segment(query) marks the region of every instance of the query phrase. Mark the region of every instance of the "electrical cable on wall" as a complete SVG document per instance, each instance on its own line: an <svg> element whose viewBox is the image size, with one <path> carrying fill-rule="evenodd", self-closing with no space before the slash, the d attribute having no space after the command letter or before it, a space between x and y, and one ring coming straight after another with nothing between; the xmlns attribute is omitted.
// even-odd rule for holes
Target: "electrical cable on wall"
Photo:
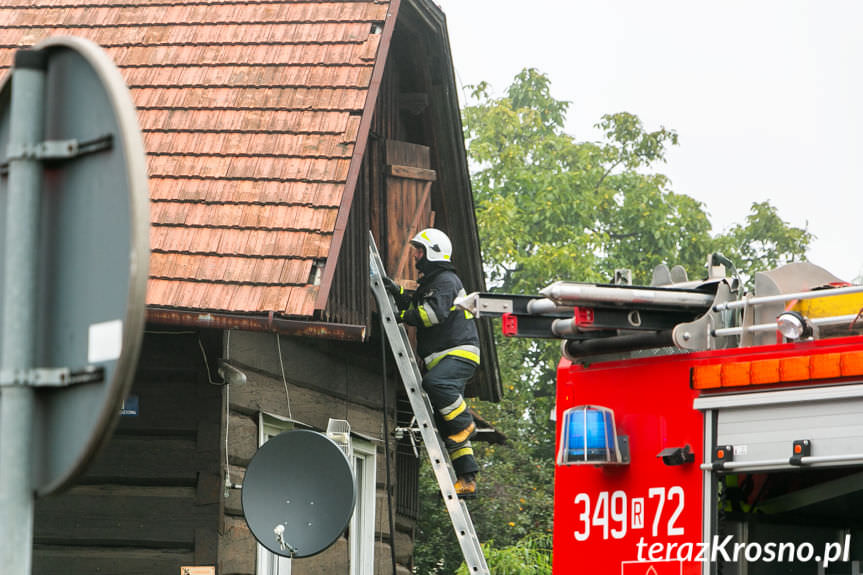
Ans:
<svg viewBox="0 0 863 575"><path fill-rule="evenodd" d="M393 507L392 500L393 496L391 479L390 446L390 437L388 429L388 416L387 361L386 346L384 340L385 334L383 322L383 318L381 315L381 329L382 371L383 383L382 387L383 403L383 420L386 474L387 474L386 485L390 533L390 545L393 573L396 573L397 565L395 547L395 537Z"/></svg>
<svg viewBox="0 0 863 575"><path fill-rule="evenodd" d="M226 415L225 430L225 482L224 497L227 499L229 495L229 491L232 486L232 482L230 476L229 445L230 404L229 392L230 388L229 384L224 386L225 392Z"/></svg>
<svg viewBox="0 0 863 575"><path fill-rule="evenodd" d="M232 485L230 478L230 465L228 457L228 438L230 415L229 386L225 384L226 403L225 446L225 453L226 457L225 464L225 497L228 497L228 490ZM200 337L197 337L197 341L200 348L205 369L208 383L212 385L223 385L212 380L209 364L206 351ZM144 333L164 335L194 335L198 336L200 332L192 331L157 331L149 330ZM229 356L230 340L230 331L228 331L227 342L227 350L226 352Z"/></svg>
<svg viewBox="0 0 863 575"><path fill-rule="evenodd" d="M198 338L198 344L201 351L208 382L213 385L219 385L223 387L225 391L225 411L226 415L225 424L225 467L224 490L224 497L228 498L230 490L233 486L230 475L229 446L230 406L230 387L227 383L223 384L212 381L209 363L204 346L200 338ZM226 346L226 360L230 353L230 331L228 331Z"/></svg>
<svg viewBox="0 0 863 575"><path fill-rule="evenodd" d="M280 368L285 391L287 404L288 414L289 418L293 420L291 405L288 388L283 361L281 348L280 343L280 338L278 332L275 335Z"/></svg>
<svg viewBox="0 0 863 575"><path fill-rule="evenodd" d="M229 496L229 490L234 486L230 476L229 443L230 411L230 385L224 384L225 394L226 415L225 426L225 479L224 496L226 500ZM231 331L227 330L225 355L228 360L230 356L230 339ZM206 354L204 354L205 365L207 363ZM209 368L207 365L208 377L209 379ZM202 354L204 349L201 343Z"/></svg>

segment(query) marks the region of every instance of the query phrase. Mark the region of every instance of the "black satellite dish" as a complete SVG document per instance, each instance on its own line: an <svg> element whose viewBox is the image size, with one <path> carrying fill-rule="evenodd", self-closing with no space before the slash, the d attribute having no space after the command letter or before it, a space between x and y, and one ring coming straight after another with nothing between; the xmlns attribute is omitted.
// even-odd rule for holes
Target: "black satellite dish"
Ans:
<svg viewBox="0 0 863 575"><path fill-rule="evenodd" d="M316 432L304 430L293 430L282 433L270 440L259 449L248 466L243 483L242 502L246 522L257 541L273 553L289 557L305 557L317 554L333 544L345 529L353 512L356 498L355 482L349 461L340 448L326 436Z"/></svg>

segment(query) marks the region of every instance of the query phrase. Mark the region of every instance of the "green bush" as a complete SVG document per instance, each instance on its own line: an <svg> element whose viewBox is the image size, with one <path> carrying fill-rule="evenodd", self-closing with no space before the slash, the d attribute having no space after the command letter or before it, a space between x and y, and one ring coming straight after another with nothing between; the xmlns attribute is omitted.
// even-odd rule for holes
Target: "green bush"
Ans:
<svg viewBox="0 0 863 575"><path fill-rule="evenodd" d="M491 575L551 575L552 565L551 536L528 536L513 545L495 549L493 540L482 545ZM470 575L466 565L462 564L455 575Z"/></svg>

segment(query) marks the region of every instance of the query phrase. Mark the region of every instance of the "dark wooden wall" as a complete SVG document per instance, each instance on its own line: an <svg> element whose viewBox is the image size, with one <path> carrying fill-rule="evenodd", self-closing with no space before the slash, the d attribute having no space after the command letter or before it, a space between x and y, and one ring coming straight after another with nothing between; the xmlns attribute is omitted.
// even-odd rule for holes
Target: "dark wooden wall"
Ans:
<svg viewBox="0 0 863 575"><path fill-rule="evenodd" d="M396 263L413 228L413 233L433 223L431 211L432 198L437 192L428 146L430 138L423 119L428 106L427 82L428 78L427 63L409 47L411 40L396 33L397 48L391 50L380 88L368 141L354 195L348 222L328 302L322 318L333 322L369 325L372 320L368 282L368 230L372 231L391 276L395 274ZM400 279L416 279L411 262ZM392 165L421 169L393 174Z"/></svg>
<svg viewBox="0 0 863 575"><path fill-rule="evenodd" d="M352 431L374 439L377 444L377 501L375 515L376 573L392 575L390 545L395 541L399 575L407 575L413 550L413 520L397 515L395 535L390 528L388 515L386 462L383 443L383 404L380 348L372 344L353 344L282 336L277 346L275 334L244 332L232 332L229 339L230 362L247 374L247 383L230 387L229 458L233 483L241 483L245 471L258 446L260 412L292 419L319 430L326 430L329 418L349 420ZM220 542L221 574L254 575L256 546L243 518L240 490L232 490L225 504L224 531ZM314 557L294 560L292 571L295 575L331 574L339 575L348 573L348 541L342 536L331 548ZM391 432L395 424L397 378L389 377L387 389L388 428ZM400 487L396 469L395 441L391 440L390 484L396 493ZM279 345L285 374L283 381L278 352Z"/></svg>
<svg viewBox="0 0 863 575"><path fill-rule="evenodd" d="M122 417L110 442L84 476L66 492L36 501L33 575L90 575L100 573L131 575L179 574L181 565L216 565L220 508L219 443L221 408L221 389L208 383L198 339L213 347L213 337L189 332L181 334L146 334L132 393L139 401L139 415Z"/></svg>
<svg viewBox="0 0 863 575"><path fill-rule="evenodd" d="M333 281L329 297L321 319L328 321L357 325L369 325L371 318L370 293L368 282L369 254L368 249L369 211L370 207L368 198L369 192L373 184L371 180L373 161L366 153L359 176Z"/></svg>

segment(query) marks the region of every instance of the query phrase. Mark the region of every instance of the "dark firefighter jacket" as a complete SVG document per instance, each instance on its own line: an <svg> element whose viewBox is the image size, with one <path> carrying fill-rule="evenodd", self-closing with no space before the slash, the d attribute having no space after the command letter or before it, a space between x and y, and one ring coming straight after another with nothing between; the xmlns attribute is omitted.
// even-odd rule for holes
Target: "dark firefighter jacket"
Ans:
<svg viewBox="0 0 863 575"><path fill-rule="evenodd" d="M453 356L479 365L479 338L473 315L454 306L454 299L465 295L465 291L461 282L456 273L447 267L436 266L420 278L417 290L412 296L402 290L400 294L395 295L396 302L401 312L401 319L406 323L417 327L417 351L427 368L431 369L444 357Z"/></svg>

